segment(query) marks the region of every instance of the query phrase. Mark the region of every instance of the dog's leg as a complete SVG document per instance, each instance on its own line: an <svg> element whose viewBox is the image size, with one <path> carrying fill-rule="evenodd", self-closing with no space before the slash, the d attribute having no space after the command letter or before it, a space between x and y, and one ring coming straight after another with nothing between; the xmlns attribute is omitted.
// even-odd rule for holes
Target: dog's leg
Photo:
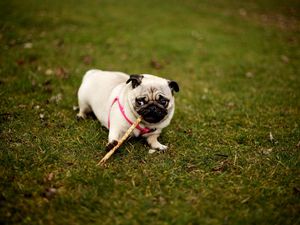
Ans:
<svg viewBox="0 0 300 225"><path fill-rule="evenodd" d="M164 145L163 145L156 139L158 138L160 134L154 134L152 135L148 137L147 136L147 141L151 148L163 151L167 149L168 147Z"/></svg>
<svg viewBox="0 0 300 225"><path fill-rule="evenodd" d="M79 98L79 113L77 114L77 118L80 119L85 119L87 117L86 114L92 111L91 110L91 109L89 105L84 101L81 101Z"/></svg>
<svg viewBox="0 0 300 225"><path fill-rule="evenodd" d="M110 150L117 145L118 141L122 135L120 130L119 127L115 126L114 122L112 120L112 123L110 124L108 140L108 144L106 146L106 151L109 151Z"/></svg>

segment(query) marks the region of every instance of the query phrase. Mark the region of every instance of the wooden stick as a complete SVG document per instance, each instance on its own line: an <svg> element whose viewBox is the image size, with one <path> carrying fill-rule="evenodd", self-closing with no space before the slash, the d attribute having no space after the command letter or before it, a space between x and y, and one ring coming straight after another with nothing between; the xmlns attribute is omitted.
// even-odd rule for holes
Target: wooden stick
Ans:
<svg viewBox="0 0 300 225"><path fill-rule="evenodd" d="M141 122L142 118L141 116L137 118L137 119L131 126L123 136L118 142L116 146L111 149L101 160L101 161L98 162L97 166L102 165L106 164L105 163L111 156L122 144L129 136L132 132L138 125Z"/></svg>

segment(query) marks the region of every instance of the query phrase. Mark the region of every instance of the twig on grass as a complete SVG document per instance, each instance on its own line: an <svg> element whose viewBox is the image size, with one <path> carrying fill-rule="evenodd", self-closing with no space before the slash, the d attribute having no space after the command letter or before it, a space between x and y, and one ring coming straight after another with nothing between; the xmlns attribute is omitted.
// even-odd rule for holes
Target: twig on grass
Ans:
<svg viewBox="0 0 300 225"><path fill-rule="evenodd" d="M117 145L110 150L98 163L97 166L102 165L106 164L105 163L111 156L122 144L129 136L132 132L138 125L141 122L142 118L141 116L137 118L137 119L131 126L123 136L118 142Z"/></svg>

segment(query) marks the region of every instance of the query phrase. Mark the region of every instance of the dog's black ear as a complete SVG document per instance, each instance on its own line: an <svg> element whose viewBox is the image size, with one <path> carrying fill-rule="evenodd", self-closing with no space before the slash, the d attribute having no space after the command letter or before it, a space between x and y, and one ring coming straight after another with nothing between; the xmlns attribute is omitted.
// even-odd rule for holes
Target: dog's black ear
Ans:
<svg viewBox="0 0 300 225"><path fill-rule="evenodd" d="M171 88L172 92L176 91L174 92L179 92L179 86L177 82L173 81L169 81L169 87Z"/></svg>
<svg viewBox="0 0 300 225"><path fill-rule="evenodd" d="M141 84L143 77L142 75L134 74L132 75L129 76L131 77L127 80L126 84L128 84L130 81L132 84L132 88L135 88Z"/></svg>

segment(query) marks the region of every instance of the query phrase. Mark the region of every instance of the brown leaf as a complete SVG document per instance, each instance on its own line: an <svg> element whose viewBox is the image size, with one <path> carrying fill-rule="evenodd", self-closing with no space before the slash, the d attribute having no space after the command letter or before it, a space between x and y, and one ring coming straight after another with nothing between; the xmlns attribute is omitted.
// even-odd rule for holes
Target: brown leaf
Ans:
<svg viewBox="0 0 300 225"><path fill-rule="evenodd" d="M42 85L44 91L50 93L52 93L53 89L51 82L51 80L46 80Z"/></svg>
<svg viewBox="0 0 300 225"><path fill-rule="evenodd" d="M247 11L245 9L241 8L239 10L239 14L244 17L248 16L247 15Z"/></svg>
<svg viewBox="0 0 300 225"><path fill-rule="evenodd" d="M60 67L56 69L55 74L58 78L67 79L68 78L68 74L67 70L62 67Z"/></svg>
<svg viewBox="0 0 300 225"><path fill-rule="evenodd" d="M300 193L300 188L299 187L295 187L293 188L294 194L295 194L299 195Z"/></svg>
<svg viewBox="0 0 300 225"><path fill-rule="evenodd" d="M45 183L48 182L52 181L54 177L54 173L52 172L48 174L43 178L45 179L43 179Z"/></svg>
<svg viewBox="0 0 300 225"><path fill-rule="evenodd" d="M38 56L36 55L29 55L28 58L28 62L30 63L34 63L38 61Z"/></svg>
<svg viewBox="0 0 300 225"><path fill-rule="evenodd" d="M87 65L91 65L93 61L93 59L90 55L86 55L82 57L84 58L82 59L84 64Z"/></svg>
<svg viewBox="0 0 300 225"><path fill-rule="evenodd" d="M271 148L267 148L269 149L262 149L261 152L265 155L270 155L268 154L272 153L273 149Z"/></svg>
<svg viewBox="0 0 300 225"><path fill-rule="evenodd" d="M57 41L56 39L54 43L57 48L60 48L64 46L64 40L62 39L57 39Z"/></svg>
<svg viewBox="0 0 300 225"><path fill-rule="evenodd" d="M18 66L21 66L25 64L25 60L23 59L18 59L16 62Z"/></svg>
<svg viewBox="0 0 300 225"><path fill-rule="evenodd" d="M285 55L281 55L281 59L284 63L288 63L289 62L289 58L286 56Z"/></svg>
<svg viewBox="0 0 300 225"><path fill-rule="evenodd" d="M156 60L154 59L153 58L150 62L151 67L156 68L154 69L158 69L158 70L163 68L163 65Z"/></svg>
<svg viewBox="0 0 300 225"><path fill-rule="evenodd" d="M227 170L229 165L232 164L228 161L230 160L223 160L225 161L221 161L219 164L212 168L212 171L215 172L223 172Z"/></svg>
<svg viewBox="0 0 300 225"><path fill-rule="evenodd" d="M57 189L55 188L46 188L42 195L46 198L49 199L53 198L57 193Z"/></svg>
<svg viewBox="0 0 300 225"><path fill-rule="evenodd" d="M234 102L229 102L225 105L229 108L235 108L235 106L236 106Z"/></svg>
<svg viewBox="0 0 300 225"><path fill-rule="evenodd" d="M249 71L244 75L248 78L252 78L254 76L252 72Z"/></svg>
<svg viewBox="0 0 300 225"><path fill-rule="evenodd" d="M63 96L60 92L59 94L52 96L48 101L51 103L58 103L62 100Z"/></svg>
<svg viewBox="0 0 300 225"><path fill-rule="evenodd" d="M18 107L23 109L27 108L27 105L23 104L19 104L21 105L18 105Z"/></svg>
<svg viewBox="0 0 300 225"><path fill-rule="evenodd" d="M54 177L54 176L53 172L52 172L48 174L47 179L49 181L51 181Z"/></svg>

